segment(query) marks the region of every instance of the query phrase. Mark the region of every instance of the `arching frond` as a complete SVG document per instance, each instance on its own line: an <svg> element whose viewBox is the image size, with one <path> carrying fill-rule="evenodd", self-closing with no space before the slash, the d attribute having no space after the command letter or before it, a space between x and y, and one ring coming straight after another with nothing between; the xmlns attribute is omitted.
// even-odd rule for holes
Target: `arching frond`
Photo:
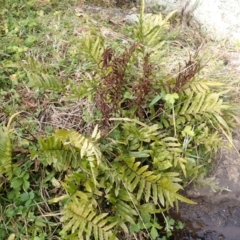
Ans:
<svg viewBox="0 0 240 240"><path fill-rule="evenodd" d="M223 109L222 105L223 101L220 97L220 93L213 93L204 91L202 92L195 93L192 91L188 89L189 90L186 90L183 96L185 95L185 97L186 101L184 101L178 113L178 114L182 115L187 114L193 114L191 115L198 114L205 114L207 113L212 114L216 113L221 114L222 109Z"/></svg>
<svg viewBox="0 0 240 240"><path fill-rule="evenodd" d="M231 131L229 125L226 121L226 115L224 115L226 111L231 111L231 106L223 103L222 93L217 93L209 91L202 91L202 89L198 92L193 91L190 89L186 89L181 95L178 103L175 108L175 122L177 126L187 122L194 122L199 121L201 124L204 118L207 123L211 122L219 129L225 129L229 134ZM165 127L173 126L173 119L169 118L169 120L166 119L166 116L162 116L164 117L163 123Z"/></svg>
<svg viewBox="0 0 240 240"><path fill-rule="evenodd" d="M188 203L194 203L194 202L177 194L177 192L183 187L178 183L179 179L175 178L171 178L166 176L162 177L160 173L158 175L152 171L148 171L149 165L146 165L139 167L141 163L139 162L135 162L135 158L124 158L124 161L116 163L116 171L118 171L119 175L127 188L131 193L136 191L137 199L138 200L145 198L145 202L149 202L151 197L156 205L159 201L163 206L168 206L168 204L173 207L173 203L178 200L184 201Z"/></svg>

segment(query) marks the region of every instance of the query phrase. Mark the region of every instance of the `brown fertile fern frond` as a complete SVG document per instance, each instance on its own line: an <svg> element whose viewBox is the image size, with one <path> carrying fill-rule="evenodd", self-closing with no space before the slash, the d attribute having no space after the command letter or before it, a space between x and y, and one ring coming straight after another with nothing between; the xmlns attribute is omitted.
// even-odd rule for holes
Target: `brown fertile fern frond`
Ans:
<svg viewBox="0 0 240 240"><path fill-rule="evenodd" d="M136 97L132 103L133 105L137 105L138 106L137 113L140 118L144 118L143 112L143 108L149 98L148 96L154 91L154 88L152 87L152 83L154 80L150 77L152 76L153 64L149 63L149 58L151 54L152 53L148 53L144 56L143 69L143 77L140 81L133 89L134 94Z"/></svg>
<svg viewBox="0 0 240 240"><path fill-rule="evenodd" d="M102 77L102 84L98 87L97 92L95 99L96 104L102 115L104 122L106 123L110 117L114 115L119 109L120 102L123 98L123 93L122 88L128 84L125 81L125 72L128 64L133 53L137 49L138 44L134 43L130 48L124 51L124 53L119 56L114 56L114 52L111 48L107 48L104 52L102 56L102 61L103 65L102 68L106 70L107 74Z"/></svg>
<svg viewBox="0 0 240 240"><path fill-rule="evenodd" d="M114 51L113 49L109 47L110 48L108 48L103 52L102 57L102 61L101 61L103 65L102 66L103 69L106 69L109 65L114 55Z"/></svg>
<svg viewBox="0 0 240 240"><path fill-rule="evenodd" d="M201 68L200 63L198 60L192 60L190 55L188 62L187 60L185 63L185 65L183 69L182 70L180 65L179 68L179 73L176 79L176 82L174 88L173 86L172 92L180 92L180 91L184 85L191 81L194 76L199 72Z"/></svg>

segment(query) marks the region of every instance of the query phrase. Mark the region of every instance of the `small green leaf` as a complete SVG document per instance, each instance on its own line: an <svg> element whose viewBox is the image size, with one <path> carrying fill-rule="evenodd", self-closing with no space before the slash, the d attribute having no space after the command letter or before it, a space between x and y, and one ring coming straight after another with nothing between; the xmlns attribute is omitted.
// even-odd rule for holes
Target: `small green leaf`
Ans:
<svg viewBox="0 0 240 240"><path fill-rule="evenodd" d="M190 204L197 204L197 203L179 194L176 194L177 199L183 202Z"/></svg>
<svg viewBox="0 0 240 240"><path fill-rule="evenodd" d="M31 199L30 199L26 201L25 204L26 207L30 206L32 203Z"/></svg>
<svg viewBox="0 0 240 240"><path fill-rule="evenodd" d="M34 193L32 190L29 194L29 197L31 200L34 199L35 194Z"/></svg>
<svg viewBox="0 0 240 240"><path fill-rule="evenodd" d="M167 221L169 225L173 226L175 222L176 221L172 218L167 218Z"/></svg>
<svg viewBox="0 0 240 240"><path fill-rule="evenodd" d="M155 227L152 227L150 233L150 234L152 238L152 239L156 239L159 235L158 232Z"/></svg>
<svg viewBox="0 0 240 240"><path fill-rule="evenodd" d="M149 157L149 154L145 152L130 152L129 155L131 157L140 158L144 158Z"/></svg>
<svg viewBox="0 0 240 240"><path fill-rule="evenodd" d="M11 187L15 189L20 187L23 183L23 179L15 178L13 179L12 179L11 183Z"/></svg>
<svg viewBox="0 0 240 240"><path fill-rule="evenodd" d="M145 223L151 222L150 221L151 217L150 213L145 211L145 209L138 209L141 211L141 215L142 219L144 222ZM147 210L148 212L148 209Z"/></svg>
<svg viewBox="0 0 240 240"><path fill-rule="evenodd" d="M161 230L163 227L159 225L159 224L155 219L153 225L156 229L157 229Z"/></svg>
<svg viewBox="0 0 240 240"><path fill-rule="evenodd" d="M193 131L191 126L186 126L181 133L182 133L182 137L183 135L184 137L188 135L188 136L192 137L195 136L195 135L194 131Z"/></svg>
<svg viewBox="0 0 240 240"><path fill-rule="evenodd" d="M23 184L23 188L26 192L28 190L30 186L30 182L24 180Z"/></svg>
<svg viewBox="0 0 240 240"><path fill-rule="evenodd" d="M176 93L172 93L174 94L166 94L165 96L165 100L168 104L172 105L176 102L174 101L179 98L179 95Z"/></svg>
<svg viewBox="0 0 240 240"><path fill-rule="evenodd" d="M139 232L141 229L141 227L139 223L137 224L130 224L130 229L129 229L131 234L136 233L134 232Z"/></svg>
<svg viewBox="0 0 240 240"><path fill-rule="evenodd" d="M51 180L52 185L57 188L60 188L61 186L61 184L54 176Z"/></svg>
<svg viewBox="0 0 240 240"><path fill-rule="evenodd" d="M133 99L134 98L127 90L124 94L124 98L127 99Z"/></svg>
<svg viewBox="0 0 240 240"><path fill-rule="evenodd" d="M23 202L27 202L25 201L29 200L29 194L27 193L22 193L20 196L20 200Z"/></svg>
<svg viewBox="0 0 240 240"><path fill-rule="evenodd" d="M66 194L59 197L55 198L54 198L48 201L51 203L56 203L63 200L67 199L69 196Z"/></svg>
<svg viewBox="0 0 240 240"><path fill-rule="evenodd" d="M183 223L180 221L178 221L177 224L176 229L180 229L180 230L184 228L184 223Z"/></svg>
<svg viewBox="0 0 240 240"><path fill-rule="evenodd" d="M24 180L28 180L29 178L29 173L25 173L23 177Z"/></svg>

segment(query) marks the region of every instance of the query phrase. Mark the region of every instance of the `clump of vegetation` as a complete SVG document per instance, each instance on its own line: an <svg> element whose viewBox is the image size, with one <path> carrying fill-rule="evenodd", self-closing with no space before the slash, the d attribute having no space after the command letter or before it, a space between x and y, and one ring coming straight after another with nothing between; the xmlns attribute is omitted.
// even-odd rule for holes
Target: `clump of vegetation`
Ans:
<svg viewBox="0 0 240 240"><path fill-rule="evenodd" d="M170 25L169 21L174 12L163 18L161 14L144 15L144 1L142 1L139 20L135 25L128 27L128 35L125 41L111 41L99 33L99 26L86 15L71 13L72 19L64 29L68 16L64 15L63 8L55 2L48 3L42 2L43 10L35 9L34 1L23 1L17 5L8 1L1 10L1 18L7 14L1 33L3 39L4 53L0 55L2 62L0 73L4 80L1 84L1 98L5 103L2 107L2 119L0 148L1 206L0 238L25 239L130 239L134 236L142 236L146 239L164 239L171 236L174 227L181 228L181 224L168 217L166 211L171 207L178 207L178 201L195 204L180 193L189 182L205 174L214 154L223 143L224 135L231 141L231 133L234 126L233 107L223 98L227 91L219 91L220 83L202 77L201 72L204 65L198 55L198 49L194 54L190 55L174 74L170 75L168 71L166 40ZM49 31L48 26L52 20L56 32ZM160 213L166 221L161 225L158 219ZM80 29L78 16L85 25ZM44 15L46 20L46 25L40 24ZM18 11L13 12L7 11L7 6ZM10 37L14 39L10 44L6 42ZM51 6L56 10L52 14ZM71 28L73 36L69 38ZM43 29L46 34L40 36Z"/></svg>

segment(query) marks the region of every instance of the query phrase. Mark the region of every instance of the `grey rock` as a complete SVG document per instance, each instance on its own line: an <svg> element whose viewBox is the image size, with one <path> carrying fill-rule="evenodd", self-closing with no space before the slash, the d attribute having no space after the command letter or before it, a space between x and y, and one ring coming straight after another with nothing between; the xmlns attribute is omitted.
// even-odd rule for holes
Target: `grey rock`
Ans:
<svg viewBox="0 0 240 240"><path fill-rule="evenodd" d="M167 12L177 9L180 13L187 14L191 13L195 20L196 20L201 24L202 28L206 30L214 38L219 39L227 39L235 41L240 41L240 1L238 0L184 0L146 0L146 5L159 5L163 7Z"/></svg>
<svg viewBox="0 0 240 240"><path fill-rule="evenodd" d="M124 20L127 24L132 25L138 22L139 18L139 14L129 14L131 15L127 15L124 19Z"/></svg>

